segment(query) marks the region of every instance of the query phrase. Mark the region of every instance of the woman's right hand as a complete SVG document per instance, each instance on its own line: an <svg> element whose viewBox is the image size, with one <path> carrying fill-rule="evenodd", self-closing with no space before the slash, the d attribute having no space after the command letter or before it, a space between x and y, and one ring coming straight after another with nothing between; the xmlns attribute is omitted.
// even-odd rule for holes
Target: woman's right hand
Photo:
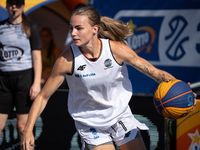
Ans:
<svg viewBox="0 0 200 150"><path fill-rule="evenodd" d="M20 145L20 149L23 150L30 150L34 149L34 144L35 142L34 137L32 132L24 132L21 144Z"/></svg>

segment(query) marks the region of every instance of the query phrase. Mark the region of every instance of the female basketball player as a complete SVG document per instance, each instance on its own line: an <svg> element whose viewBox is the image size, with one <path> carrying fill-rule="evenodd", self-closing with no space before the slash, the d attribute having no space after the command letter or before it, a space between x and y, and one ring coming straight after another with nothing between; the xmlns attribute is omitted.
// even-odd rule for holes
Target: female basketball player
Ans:
<svg viewBox="0 0 200 150"><path fill-rule="evenodd" d="M24 132L24 138L21 146L24 150L28 150L29 146L34 146L34 139L32 131L36 120L45 107L51 95L53 94L63 81L66 75L69 87L68 105L69 111L75 122L76 127L83 141L83 150L114 150L115 148L111 141L115 141L121 150L146 150L145 145L139 131L140 129L145 130L149 129L146 125L141 123L135 119L128 105L130 99L132 95L132 87L129 80L125 62L157 81L159 83L166 80L173 79L175 78L167 72L157 69L148 62L140 57L130 48L126 44L124 38L128 37L130 34L127 26L120 22L107 17L100 17L99 13L93 8L85 6L79 9L74 12L70 20L71 34L74 44L58 58L50 77L42 90L35 100L30 111L29 117Z"/></svg>
<svg viewBox="0 0 200 150"><path fill-rule="evenodd" d="M40 91L40 85L42 66L41 57L41 53L39 49L42 47L38 30L37 31L36 25L28 21L23 12L24 8L24 0L7 0L7 7L9 18L5 20L0 22L0 137L6 123L7 117L8 119L8 114L12 112L15 105L16 111L17 123L19 134L20 139L22 139L23 132L28 116L29 111L33 100Z"/></svg>

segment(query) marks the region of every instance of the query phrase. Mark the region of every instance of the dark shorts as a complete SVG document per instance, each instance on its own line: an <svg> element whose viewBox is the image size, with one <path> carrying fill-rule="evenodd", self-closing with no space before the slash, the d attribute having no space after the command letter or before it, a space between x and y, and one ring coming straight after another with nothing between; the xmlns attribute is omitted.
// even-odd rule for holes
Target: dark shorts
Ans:
<svg viewBox="0 0 200 150"><path fill-rule="evenodd" d="M0 72L0 113L8 114L12 112L14 107L16 108L16 113L19 114L25 114L29 113L30 108L32 104L32 102L30 99L29 94L30 88L33 82L33 69L28 69L28 70L9 72Z"/></svg>

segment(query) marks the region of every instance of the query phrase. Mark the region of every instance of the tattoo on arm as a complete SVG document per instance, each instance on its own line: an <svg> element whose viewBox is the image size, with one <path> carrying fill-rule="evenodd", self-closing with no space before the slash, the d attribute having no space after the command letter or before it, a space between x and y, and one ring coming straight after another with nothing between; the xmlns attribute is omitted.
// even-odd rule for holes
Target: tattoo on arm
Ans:
<svg viewBox="0 0 200 150"><path fill-rule="evenodd" d="M173 79L173 77L166 73L163 73L162 76L162 81L160 82L166 81L168 79Z"/></svg>
<svg viewBox="0 0 200 150"><path fill-rule="evenodd" d="M167 73L162 73L160 77L156 77L155 74L154 76L155 70L150 68L152 67L146 64L141 64L138 69L140 71L146 75L150 77L156 81L156 82L160 83L168 79L172 79L174 78Z"/></svg>
<svg viewBox="0 0 200 150"><path fill-rule="evenodd" d="M139 68L140 71L146 75L150 77L153 77L153 75L155 71L156 70L152 70L149 68L151 67L145 64L141 64Z"/></svg>
<svg viewBox="0 0 200 150"><path fill-rule="evenodd" d="M164 73L162 74L160 79L159 80L158 77L156 81L160 84L162 82L168 80L166 79L170 80L168 79L173 79L173 77L166 73Z"/></svg>
<svg viewBox="0 0 200 150"><path fill-rule="evenodd" d="M157 83L160 83L164 81L165 81L165 74L162 74L161 76L161 80Z"/></svg>

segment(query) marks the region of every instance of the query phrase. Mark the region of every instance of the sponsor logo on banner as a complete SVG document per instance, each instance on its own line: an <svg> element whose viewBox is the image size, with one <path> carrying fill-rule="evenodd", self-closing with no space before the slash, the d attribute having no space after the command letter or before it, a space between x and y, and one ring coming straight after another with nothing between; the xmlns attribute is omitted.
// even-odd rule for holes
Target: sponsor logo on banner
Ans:
<svg viewBox="0 0 200 150"><path fill-rule="evenodd" d="M132 19L128 21L129 26L129 30L134 33L134 36L131 37L127 39L127 41L129 45L135 52L140 54L141 55L145 55L142 57L146 57L146 59L151 60L159 60L157 49L157 44L156 34L160 31L157 31L150 26L154 25L152 24L151 23L147 25L147 24L143 26L143 25L138 22L137 24L134 24ZM162 20L159 18L152 18L151 20L154 19L154 22L160 22L160 24ZM142 19L144 22L148 18ZM152 51L152 47L154 49L156 49L156 51ZM139 20L141 21L141 19ZM150 20L148 21L150 22Z"/></svg>
<svg viewBox="0 0 200 150"><path fill-rule="evenodd" d="M200 13L200 10L196 9L189 9L183 10L121 10L115 14L114 19L121 20L124 22L129 22L129 28L134 32L134 36L126 40L130 47L142 57L146 59L154 65L167 66L171 66L200 67L200 63L198 63L200 59L200 22L198 14Z"/></svg>

